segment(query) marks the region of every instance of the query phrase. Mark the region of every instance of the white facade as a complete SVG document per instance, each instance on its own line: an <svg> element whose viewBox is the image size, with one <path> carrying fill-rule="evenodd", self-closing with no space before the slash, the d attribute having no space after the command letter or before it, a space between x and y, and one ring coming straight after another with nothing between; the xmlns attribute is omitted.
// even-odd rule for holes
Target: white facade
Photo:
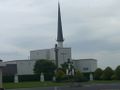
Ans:
<svg viewBox="0 0 120 90"><path fill-rule="evenodd" d="M68 61L69 58L71 61L71 48L59 48L58 51L58 64L59 66L57 67L61 67L61 63L62 64Z"/></svg>
<svg viewBox="0 0 120 90"><path fill-rule="evenodd" d="M36 50L30 51L30 60L34 60L45 59L50 59L50 50L52 49L43 49L41 50Z"/></svg>
<svg viewBox="0 0 120 90"><path fill-rule="evenodd" d="M33 70L34 68L35 62L37 61L31 60L24 60L22 61L17 61L17 69L18 73L16 74L21 75L27 75L34 74Z"/></svg>
<svg viewBox="0 0 120 90"><path fill-rule="evenodd" d="M40 50L31 51L30 54L30 60L20 60L8 61L4 63L7 64L16 64L17 66L17 75L30 75L34 74L34 70L33 72L34 66L36 61L40 59L46 59L50 60L55 61L55 53L54 48L50 49L46 49ZM59 68L65 61L66 63L68 59L71 59L71 48L58 48L58 58Z"/></svg>
<svg viewBox="0 0 120 90"><path fill-rule="evenodd" d="M35 73L33 71L36 60L16 60L14 61L9 61L4 63L9 64L17 64L17 75L31 75Z"/></svg>
<svg viewBox="0 0 120 90"><path fill-rule="evenodd" d="M54 48L50 48L52 49L48 49L38 50L30 51L30 60L34 60L32 59L36 60L43 59L51 60L55 60L55 52ZM71 48L58 48L58 63L60 68L61 64L64 64L62 63L67 62L68 59L71 59Z"/></svg>
<svg viewBox="0 0 120 90"><path fill-rule="evenodd" d="M76 69L80 70L82 72L94 72L97 68L97 60L95 59L80 59L78 60L73 60L73 64L75 68Z"/></svg>
<svg viewBox="0 0 120 90"><path fill-rule="evenodd" d="M63 42L58 42L58 44L57 44L59 48L63 48Z"/></svg>
<svg viewBox="0 0 120 90"><path fill-rule="evenodd" d="M36 60L16 60L14 61L9 61L4 63L7 64L17 64L17 75L30 75L34 74L34 71L33 71ZM97 60L93 59L80 59L78 60L72 60L73 64L75 68L76 69L81 71L82 72L94 72L97 68ZM70 49L60 49L59 54L59 59L62 60L58 62L61 63L61 64L68 61L66 60L72 55L67 55ZM63 54L64 52L64 56Z"/></svg>

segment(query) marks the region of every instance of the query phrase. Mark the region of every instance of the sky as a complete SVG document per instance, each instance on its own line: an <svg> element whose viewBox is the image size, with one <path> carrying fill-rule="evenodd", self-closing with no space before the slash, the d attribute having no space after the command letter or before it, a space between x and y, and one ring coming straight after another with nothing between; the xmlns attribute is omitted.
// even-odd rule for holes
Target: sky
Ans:
<svg viewBox="0 0 120 90"><path fill-rule="evenodd" d="M61 7L62 20L64 37L65 41L64 42L64 46L67 47L71 47L72 49L72 58L74 59L93 58L98 60L98 67L103 68L109 66L113 68L116 68L120 63L120 13L119 8L120 10L120 0L59 0ZM27 59L29 58L30 50L36 50L40 49L53 48L56 42L57 28L57 20L58 4L58 0L0 0L0 57L3 61L18 60Z"/></svg>

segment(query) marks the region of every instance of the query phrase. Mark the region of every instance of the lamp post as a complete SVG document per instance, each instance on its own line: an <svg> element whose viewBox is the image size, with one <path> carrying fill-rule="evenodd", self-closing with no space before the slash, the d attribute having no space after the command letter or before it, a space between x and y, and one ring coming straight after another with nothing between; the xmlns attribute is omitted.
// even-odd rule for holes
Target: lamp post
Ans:
<svg viewBox="0 0 120 90"><path fill-rule="evenodd" d="M55 52L55 59L57 68L58 70L58 48L56 43L55 46L55 50L54 48Z"/></svg>
<svg viewBox="0 0 120 90"><path fill-rule="evenodd" d="M59 65L58 64L58 49L59 51L57 44L55 44L55 49L54 47L55 55L55 60L56 68L55 73L57 73ZM53 81L56 81L56 77L54 75L53 77Z"/></svg>

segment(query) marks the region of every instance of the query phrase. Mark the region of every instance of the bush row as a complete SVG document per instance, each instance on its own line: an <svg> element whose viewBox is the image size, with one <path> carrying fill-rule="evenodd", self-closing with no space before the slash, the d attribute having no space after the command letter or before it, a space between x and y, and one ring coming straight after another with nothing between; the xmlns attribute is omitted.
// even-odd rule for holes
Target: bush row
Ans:
<svg viewBox="0 0 120 90"><path fill-rule="evenodd" d="M120 66L119 66L114 70L113 71L111 67L107 67L103 70L100 68L96 69L96 71L94 73L94 79L97 80L120 80Z"/></svg>
<svg viewBox="0 0 120 90"><path fill-rule="evenodd" d="M40 81L40 75L18 75L19 82L32 81ZM13 75L11 76L3 76L3 82L14 82L14 76ZM51 81L53 77L51 74L44 74L45 81Z"/></svg>

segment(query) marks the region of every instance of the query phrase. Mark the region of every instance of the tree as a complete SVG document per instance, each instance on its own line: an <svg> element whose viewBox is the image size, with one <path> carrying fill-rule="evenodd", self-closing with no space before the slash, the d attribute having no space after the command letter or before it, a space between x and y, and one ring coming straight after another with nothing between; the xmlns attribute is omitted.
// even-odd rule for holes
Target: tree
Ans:
<svg viewBox="0 0 120 90"><path fill-rule="evenodd" d="M118 68L115 69L115 74L118 80L120 80L120 65L116 67Z"/></svg>
<svg viewBox="0 0 120 90"><path fill-rule="evenodd" d="M95 72L94 73L94 79L96 80L100 80L101 74L102 76L103 70L101 68L97 68Z"/></svg>
<svg viewBox="0 0 120 90"><path fill-rule="evenodd" d="M101 75L101 79L106 80L111 80L111 78L114 73L114 71L109 67L107 67L103 72L102 77Z"/></svg>
<svg viewBox="0 0 120 90"><path fill-rule="evenodd" d="M42 73L44 73L45 77L49 78L50 77L51 79L54 74L55 68L56 70L56 65L49 60L46 60L42 59L37 61L36 62L34 66L34 72L35 74L39 74L40 75Z"/></svg>

